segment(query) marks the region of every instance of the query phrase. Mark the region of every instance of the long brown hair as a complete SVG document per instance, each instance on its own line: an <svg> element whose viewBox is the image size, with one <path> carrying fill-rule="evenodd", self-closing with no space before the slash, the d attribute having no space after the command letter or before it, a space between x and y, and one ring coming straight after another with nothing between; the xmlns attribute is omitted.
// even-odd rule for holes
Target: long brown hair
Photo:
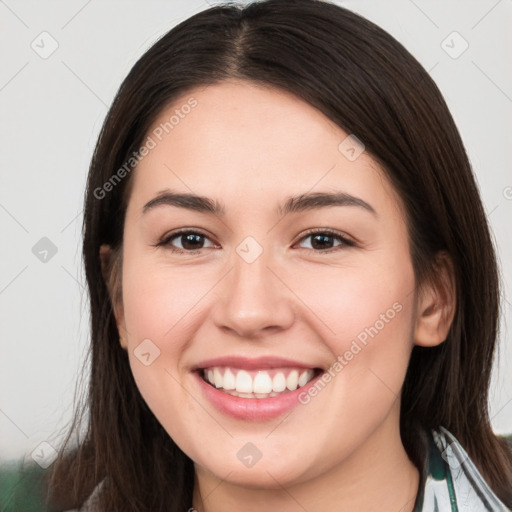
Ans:
<svg viewBox="0 0 512 512"><path fill-rule="evenodd" d="M90 378L86 402L78 408L69 435L52 470L51 488L54 502L66 491L75 505L82 503L94 486L104 479L99 510L112 511L183 511L192 505L193 464L163 429L140 395L130 369L126 352L121 348L107 285L103 278L99 252L104 243L119 251L132 171L106 190L104 186L140 147L157 115L172 101L195 87L237 78L288 90L320 110L343 130L363 140L367 152L381 165L405 204L413 264L418 284L436 278L436 253L448 252L455 270L457 308L447 340L436 348L414 347L403 389L400 427L403 443L412 461L420 468L424 455L419 434L420 428L446 427L459 440L501 501L512 505L512 454L506 443L493 434L488 413L488 388L496 344L499 312L499 285L496 259L485 213L461 138L441 94L431 77L404 47L378 26L339 6L318 0L265 0L242 7L234 5L216 6L194 15L168 32L141 57L123 82L105 119L89 169L83 230L83 254L90 297L91 327ZM80 442L73 448L70 435L82 426ZM119 258L111 271L119 279Z"/></svg>

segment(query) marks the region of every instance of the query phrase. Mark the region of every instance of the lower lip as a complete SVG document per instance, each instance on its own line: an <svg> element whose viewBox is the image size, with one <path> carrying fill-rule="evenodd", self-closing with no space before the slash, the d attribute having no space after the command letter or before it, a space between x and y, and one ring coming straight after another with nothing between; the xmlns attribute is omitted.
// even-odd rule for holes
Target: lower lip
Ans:
<svg viewBox="0 0 512 512"><path fill-rule="evenodd" d="M313 378L310 382L294 391L286 392L274 397L268 398L246 398L234 396L221 391L206 382L197 371L194 374L206 398L222 413L238 419L252 421L264 421L278 417L289 412L295 407L302 404L299 400L299 395L308 392L308 388L314 386L317 380L321 377L322 373Z"/></svg>

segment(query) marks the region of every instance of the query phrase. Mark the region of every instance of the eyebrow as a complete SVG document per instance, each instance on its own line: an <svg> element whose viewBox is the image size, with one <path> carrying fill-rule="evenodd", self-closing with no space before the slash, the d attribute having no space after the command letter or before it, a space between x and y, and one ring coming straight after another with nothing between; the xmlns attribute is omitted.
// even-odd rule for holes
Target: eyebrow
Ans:
<svg viewBox="0 0 512 512"><path fill-rule="evenodd" d="M359 207L377 216L377 213L373 207L362 199L343 192L317 192L315 193L306 193L288 198L283 205L279 205L276 211L279 215L283 216L289 213L296 213L308 210L334 206L351 206ZM223 204L207 197L189 193L178 193L167 189L162 191L154 198L145 204L143 208L143 214L159 206L172 206L223 217L226 211Z"/></svg>

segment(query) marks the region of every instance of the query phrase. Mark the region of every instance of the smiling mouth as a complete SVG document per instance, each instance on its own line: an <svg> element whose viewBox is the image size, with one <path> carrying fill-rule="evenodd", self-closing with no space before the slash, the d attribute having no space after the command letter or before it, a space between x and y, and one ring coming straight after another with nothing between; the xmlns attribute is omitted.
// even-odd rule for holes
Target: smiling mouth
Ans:
<svg viewBox="0 0 512 512"><path fill-rule="evenodd" d="M230 367L216 366L197 370L205 382L220 391L230 395L245 398L254 398L259 399L276 397L293 391L304 386L323 371L317 367L308 369L291 367L256 370L246 370Z"/></svg>

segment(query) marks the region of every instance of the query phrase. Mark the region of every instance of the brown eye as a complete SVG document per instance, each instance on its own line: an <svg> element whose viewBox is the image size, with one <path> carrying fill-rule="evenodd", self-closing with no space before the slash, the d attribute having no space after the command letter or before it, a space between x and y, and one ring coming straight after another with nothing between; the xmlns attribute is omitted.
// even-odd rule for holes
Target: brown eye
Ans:
<svg viewBox="0 0 512 512"><path fill-rule="evenodd" d="M192 253L202 249L216 246L208 238L206 235L195 231L187 231L183 230L172 234L164 238L157 246L163 246L170 249L172 251L184 253L187 252ZM205 245L208 241L211 245Z"/></svg>
<svg viewBox="0 0 512 512"><path fill-rule="evenodd" d="M203 244L204 244L203 235L192 233L188 234L181 234L176 237L181 243L182 248L188 250L193 250L202 248Z"/></svg>
<svg viewBox="0 0 512 512"><path fill-rule="evenodd" d="M318 230L316 231L310 232L301 238L300 242L310 239L309 247L302 246L302 248L313 249L316 253L349 246L353 246L356 244L339 233L325 230Z"/></svg>

